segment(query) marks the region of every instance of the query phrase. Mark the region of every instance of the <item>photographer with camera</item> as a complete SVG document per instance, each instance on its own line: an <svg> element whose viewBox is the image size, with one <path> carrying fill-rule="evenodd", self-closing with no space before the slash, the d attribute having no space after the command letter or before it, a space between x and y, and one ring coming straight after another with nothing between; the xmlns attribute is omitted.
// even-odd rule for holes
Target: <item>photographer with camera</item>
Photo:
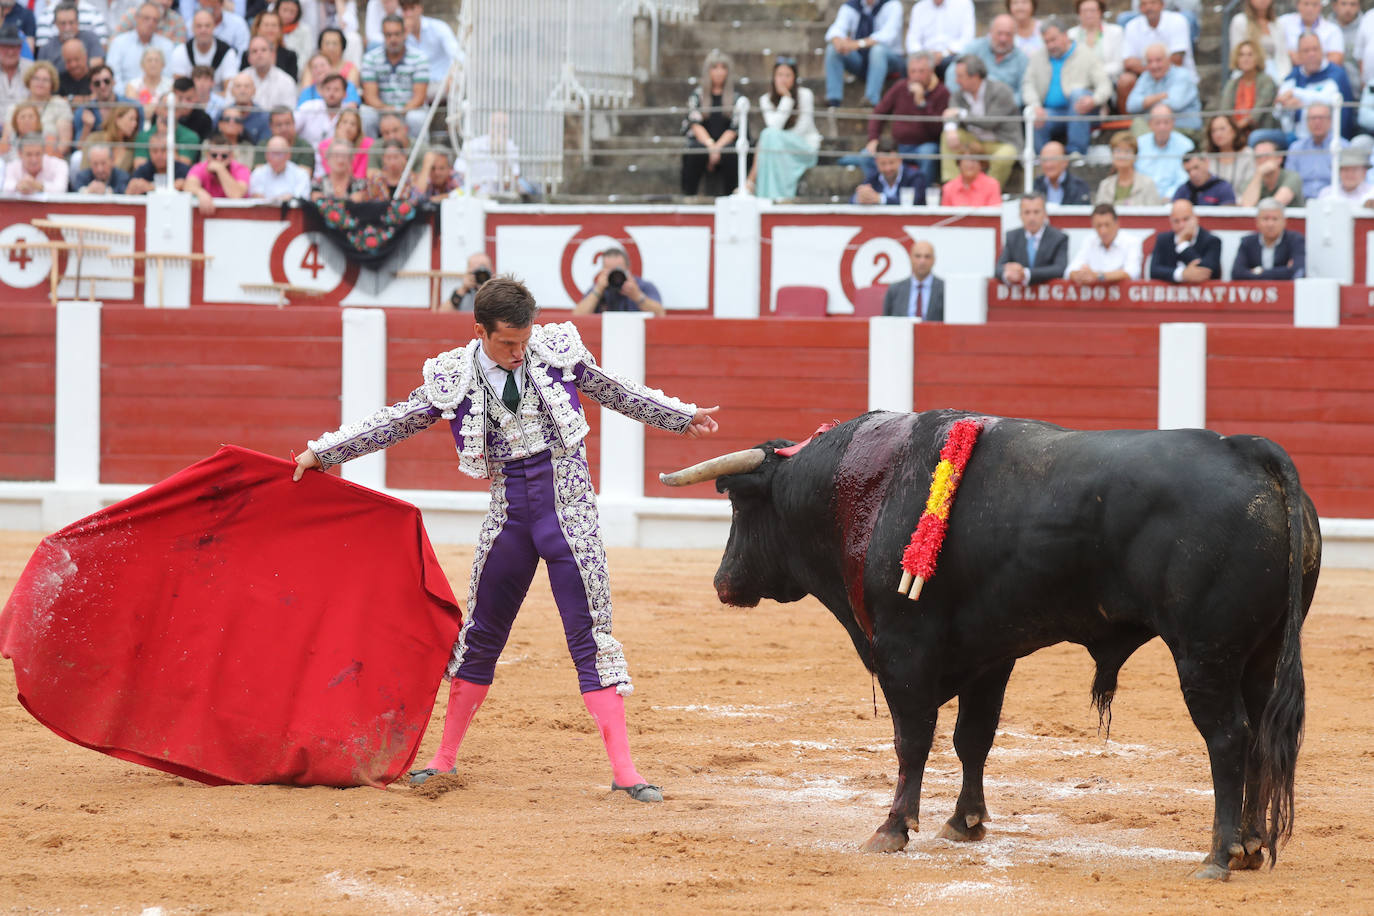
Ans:
<svg viewBox="0 0 1374 916"><path fill-rule="evenodd" d="M623 250L612 248L601 253L600 258L602 269L597 275L593 287L574 308L573 314L589 314L610 311L646 311L662 317L665 313L658 290L651 282L635 276L629 271L628 259Z"/></svg>
<svg viewBox="0 0 1374 916"><path fill-rule="evenodd" d="M462 282L452 293L448 300L440 300L437 310L443 312L473 312L475 294L479 288L493 277L493 263L485 252L475 252L468 257L467 272Z"/></svg>

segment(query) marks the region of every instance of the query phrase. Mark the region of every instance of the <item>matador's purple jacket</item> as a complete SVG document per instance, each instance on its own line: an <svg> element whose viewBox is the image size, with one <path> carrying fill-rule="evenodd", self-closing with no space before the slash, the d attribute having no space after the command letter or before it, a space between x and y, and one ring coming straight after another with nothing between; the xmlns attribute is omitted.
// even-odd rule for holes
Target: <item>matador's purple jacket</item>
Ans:
<svg viewBox="0 0 1374 916"><path fill-rule="evenodd" d="M691 422L697 408L598 367L572 323L533 327L525 363L526 381L517 412L509 410L484 375L477 358L479 339L425 361L422 384L403 401L308 443L325 468L385 448L445 419L449 420L463 473L492 480L492 498L474 556L467 617L447 672L478 683L488 683L525 591L509 584L529 581L539 558L546 560L583 690L615 685L625 694L632 690L621 646L610 634L611 604L594 491L582 444L589 429L581 405L582 394L631 418L668 431L683 432ZM580 628L586 632L580 648L573 633Z"/></svg>

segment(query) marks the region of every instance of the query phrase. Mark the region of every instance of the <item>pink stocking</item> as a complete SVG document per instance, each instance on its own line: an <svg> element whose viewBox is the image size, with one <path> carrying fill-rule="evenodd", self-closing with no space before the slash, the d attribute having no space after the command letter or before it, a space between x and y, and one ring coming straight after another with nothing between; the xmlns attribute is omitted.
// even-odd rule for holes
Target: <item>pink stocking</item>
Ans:
<svg viewBox="0 0 1374 916"><path fill-rule="evenodd" d="M490 689L489 685L479 685L454 677L451 682L450 694L440 746L431 760L426 766L439 772L446 772L454 767L458 750L465 734L474 716Z"/></svg>
<svg viewBox="0 0 1374 916"><path fill-rule="evenodd" d="M627 736L623 698L617 691L615 686L582 693L582 698L600 733L612 766L613 780L618 786L629 787L646 782L637 771L631 757Z"/></svg>

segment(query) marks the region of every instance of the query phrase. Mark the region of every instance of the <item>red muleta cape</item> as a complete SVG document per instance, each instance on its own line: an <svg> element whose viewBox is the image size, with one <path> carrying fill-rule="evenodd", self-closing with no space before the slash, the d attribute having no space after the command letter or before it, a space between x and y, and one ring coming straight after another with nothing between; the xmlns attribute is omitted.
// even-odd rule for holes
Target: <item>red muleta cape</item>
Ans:
<svg viewBox="0 0 1374 916"><path fill-rule="evenodd" d="M113 756L211 784L386 785L405 772L415 757L461 622L461 610L438 563L415 506L316 471L292 483L293 463L227 445L211 457L42 540L0 615L0 654L13 659L20 701L38 720L66 739Z"/></svg>

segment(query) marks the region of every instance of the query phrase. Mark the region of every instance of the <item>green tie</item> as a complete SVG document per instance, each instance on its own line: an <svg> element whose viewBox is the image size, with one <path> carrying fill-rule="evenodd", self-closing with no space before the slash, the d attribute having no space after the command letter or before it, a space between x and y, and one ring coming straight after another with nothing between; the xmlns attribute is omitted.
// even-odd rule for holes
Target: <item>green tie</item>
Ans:
<svg viewBox="0 0 1374 916"><path fill-rule="evenodd" d="M502 400L507 407L512 413L516 413L518 409L520 398L519 391L515 380L513 371L502 369L507 372L507 377L502 394Z"/></svg>

